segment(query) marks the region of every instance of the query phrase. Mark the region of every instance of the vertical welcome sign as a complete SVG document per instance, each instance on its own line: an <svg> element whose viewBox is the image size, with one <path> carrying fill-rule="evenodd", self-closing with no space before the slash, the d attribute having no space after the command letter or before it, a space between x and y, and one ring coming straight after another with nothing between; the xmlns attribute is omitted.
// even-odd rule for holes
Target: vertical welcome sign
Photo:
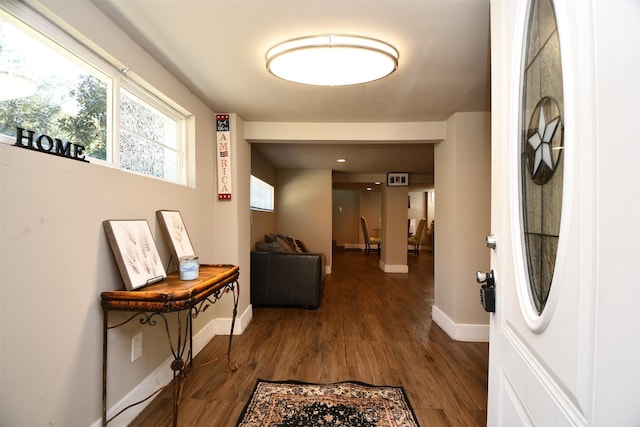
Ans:
<svg viewBox="0 0 640 427"><path fill-rule="evenodd" d="M229 118L229 114L218 114L216 117L216 141L218 181L218 200L231 200L232 192L231 163L231 138Z"/></svg>

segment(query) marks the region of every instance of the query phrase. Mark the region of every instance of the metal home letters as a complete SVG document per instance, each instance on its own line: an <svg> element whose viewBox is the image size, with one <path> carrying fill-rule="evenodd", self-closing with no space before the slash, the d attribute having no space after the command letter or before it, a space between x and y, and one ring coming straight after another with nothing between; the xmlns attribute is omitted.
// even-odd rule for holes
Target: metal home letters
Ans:
<svg viewBox="0 0 640 427"><path fill-rule="evenodd" d="M69 142L64 142L58 138L53 138L44 134L35 137L35 131L25 129L17 126L15 146L33 150L62 157L89 163L85 158L85 146Z"/></svg>

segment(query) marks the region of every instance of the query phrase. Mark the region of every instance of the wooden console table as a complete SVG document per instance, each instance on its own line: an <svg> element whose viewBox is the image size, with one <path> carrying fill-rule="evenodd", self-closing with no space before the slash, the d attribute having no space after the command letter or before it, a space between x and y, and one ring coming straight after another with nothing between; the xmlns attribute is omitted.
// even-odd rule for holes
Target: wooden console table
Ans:
<svg viewBox="0 0 640 427"><path fill-rule="evenodd" d="M148 398L130 405L107 420L107 385L108 331L138 318L141 324L155 325L158 318L163 320L173 359L171 366L173 373L173 394L174 400L173 425L177 426L178 412L182 382L188 368L192 366L193 354L192 341L193 337L192 322L200 312L206 310L208 306L216 302L226 293L232 293L234 301L233 313L228 345L227 364L232 371L237 369L231 362L231 346L237 311L239 292L239 267L232 265L201 265L198 279L189 281L180 280L178 272L170 274L163 281L132 291L121 290L117 291L105 291L101 293L101 303L103 310L103 386L102 425L105 426L116 417L126 410L145 401L163 388L151 394ZM117 324L109 325L108 315L112 311L122 311L135 312L132 316ZM172 340L166 313L177 312L177 336ZM189 311L183 328L182 313Z"/></svg>

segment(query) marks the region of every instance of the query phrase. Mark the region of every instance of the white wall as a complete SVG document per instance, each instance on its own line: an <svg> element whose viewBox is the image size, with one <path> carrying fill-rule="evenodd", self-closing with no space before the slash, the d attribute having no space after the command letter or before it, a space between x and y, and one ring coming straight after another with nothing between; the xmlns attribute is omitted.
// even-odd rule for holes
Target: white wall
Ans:
<svg viewBox="0 0 640 427"><path fill-rule="evenodd" d="M436 223L435 248L435 304L433 310L434 319L451 337L462 340L488 340L489 315L480 306L478 286L475 282L475 271L487 271L490 267L490 252L485 246L485 236L490 233L490 113L456 113L447 122L447 138L435 147L435 190L438 196L435 212Z"/></svg>
<svg viewBox="0 0 640 427"><path fill-rule="evenodd" d="M241 206L248 206L248 156L240 140L236 151L237 173L235 185L236 206L222 204L216 200L216 173L214 145L214 115L206 106L105 18L90 2L68 2L46 1L73 34L79 29L90 42L99 45L114 58L191 112L194 116L196 161L195 189L172 184L93 164L88 164L0 144L0 426L89 425L99 420L101 411L102 314L99 301L101 291L123 288L122 281L101 224L106 219L142 218L148 220L165 264L169 257L155 218L157 209L175 209L181 211L194 247L203 263L228 262L241 265L240 285L248 289L248 239L242 229L248 229L248 213L243 217ZM110 356L109 407L142 382L169 356L166 340L159 329L133 325L110 333ZM194 323L196 334L216 318L230 318L228 296L225 301L202 314ZM131 338L136 332L143 332L143 357L132 363L129 358ZM229 253L226 244L220 243L220 232L231 229L228 240L234 243ZM248 292L240 305L240 314L248 307Z"/></svg>

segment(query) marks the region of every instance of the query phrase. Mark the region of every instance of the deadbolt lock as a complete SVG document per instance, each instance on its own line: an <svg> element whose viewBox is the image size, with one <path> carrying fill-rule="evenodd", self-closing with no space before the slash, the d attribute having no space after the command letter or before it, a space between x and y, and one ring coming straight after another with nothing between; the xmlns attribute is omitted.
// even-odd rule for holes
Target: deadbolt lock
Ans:
<svg viewBox="0 0 640 427"><path fill-rule="evenodd" d="M485 311L490 312L495 312L495 282L494 273L492 269L491 271L486 273L482 272L476 272L476 281L482 285L480 289L480 300L481 304Z"/></svg>

